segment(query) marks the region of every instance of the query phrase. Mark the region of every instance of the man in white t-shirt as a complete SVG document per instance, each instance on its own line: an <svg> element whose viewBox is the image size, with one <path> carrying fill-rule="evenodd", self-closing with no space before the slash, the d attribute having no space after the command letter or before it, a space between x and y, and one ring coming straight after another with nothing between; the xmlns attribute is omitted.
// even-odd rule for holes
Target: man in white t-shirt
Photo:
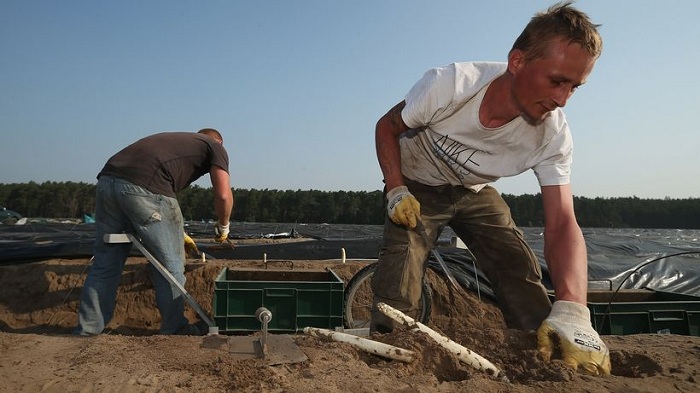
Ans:
<svg viewBox="0 0 700 393"><path fill-rule="evenodd" d="M591 374L610 374L609 350L592 327L587 302L587 254L584 239L575 217L570 182L572 139L562 108L576 89L586 81L602 51L602 40L590 18L567 3L555 5L534 17L515 42L506 63L456 63L427 71L400 102L378 121L376 129L376 148L385 183L387 211L383 243L373 281L375 300L371 331L386 332L393 330L393 322L376 309L376 303L383 302L410 314L417 309L427 256L443 228L448 224L475 255L478 266L489 278L508 327L526 330L538 330L538 348L545 361L551 358L555 341L560 344L562 357L567 364ZM508 207L497 191L489 184L504 176L515 176L529 169L533 170L540 184L545 218L545 256L557 301L552 305L541 282L542 273L537 259L513 221ZM427 244L416 229L419 220L433 243Z"/></svg>

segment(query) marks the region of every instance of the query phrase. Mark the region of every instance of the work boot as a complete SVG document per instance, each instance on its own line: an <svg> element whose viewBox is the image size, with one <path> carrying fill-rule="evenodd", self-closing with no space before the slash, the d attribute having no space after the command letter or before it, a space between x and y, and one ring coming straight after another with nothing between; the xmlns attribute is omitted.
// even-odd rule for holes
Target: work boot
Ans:
<svg viewBox="0 0 700 393"><path fill-rule="evenodd" d="M209 327L205 322L201 320L195 323L185 325L172 334L177 335L202 336L207 335L209 331Z"/></svg>
<svg viewBox="0 0 700 393"><path fill-rule="evenodd" d="M395 324L393 320L376 309L376 304L372 311L370 325L370 333L378 333L385 334L390 333L393 331Z"/></svg>

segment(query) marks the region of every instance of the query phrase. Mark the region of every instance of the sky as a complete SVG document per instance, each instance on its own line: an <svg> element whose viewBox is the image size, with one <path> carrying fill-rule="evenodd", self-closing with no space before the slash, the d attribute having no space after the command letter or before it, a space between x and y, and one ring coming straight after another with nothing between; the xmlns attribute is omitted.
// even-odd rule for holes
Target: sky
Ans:
<svg viewBox="0 0 700 393"><path fill-rule="evenodd" d="M555 2L551 1L473 0L246 1L120 0L3 0L0 4L0 183L63 181L95 183L97 173L112 154L140 138L160 131L195 131L208 126L222 131L230 158L231 183L233 188L254 189L345 191L375 191L383 187L373 140L376 121L401 99L427 69L459 61L506 61L509 48L532 16ZM574 138L573 195L585 197L700 198L700 131L696 125L700 104L698 69L700 62L699 0L649 1L580 0L574 4L599 25L605 48L586 84L577 91L564 109ZM518 195L540 192L534 173L530 171L495 183L502 193ZM211 187L207 175L194 184Z"/></svg>

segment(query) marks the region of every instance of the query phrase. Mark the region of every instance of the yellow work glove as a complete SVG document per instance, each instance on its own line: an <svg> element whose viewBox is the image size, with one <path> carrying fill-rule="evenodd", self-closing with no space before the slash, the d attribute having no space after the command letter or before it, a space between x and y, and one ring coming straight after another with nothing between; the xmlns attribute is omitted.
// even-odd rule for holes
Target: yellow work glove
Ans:
<svg viewBox="0 0 700 393"><path fill-rule="evenodd" d="M557 337L561 352L563 361L575 370L581 367L583 372L592 375L609 375L611 371L611 366L608 348L591 325L590 318L590 312L587 307L578 303L567 301L556 301L547 319L542 323L537 332L538 350L543 359L548 362L551 358L554 347L553 337Z"/></svg>
<svg viewBox="0 0 700 393"><path fill-rule="evenodd" d="M192 238L185 233L184 236L184 247L186 255L190 257L198 257L199 255L199 251L195 243Z"/></svg>
<svg viewBox="0 0 700 393"><path fill-rule="evenodd" d="M388 199L387 209L389 217L392 221L398 225L404 225L411 229L415 228L417 223L417 218L420 217L420 204L412 194L408 190L406 186L401 186L391 189L387 194L387 201Z"/></svg>
<svg viewBox="0 0 700 393"><path fill-rule="evenodd" d="M221 225L221 224L217 222L214 228L215 237L215 241L220 243L225 241L228 239L230 223L228 221L225 225Z"/></svg>

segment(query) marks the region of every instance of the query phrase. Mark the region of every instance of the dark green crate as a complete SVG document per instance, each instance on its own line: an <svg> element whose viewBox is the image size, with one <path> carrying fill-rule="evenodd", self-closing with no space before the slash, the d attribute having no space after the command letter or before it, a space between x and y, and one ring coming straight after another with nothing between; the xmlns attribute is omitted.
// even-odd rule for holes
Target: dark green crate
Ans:
<svg viewBox="0 0 700 393"><path fill-rule="evenodd" d="M266 307L272 314L272 318L267 327L270 332L280 332L294 333L308 326L332 329L343 324L343 305L344 283L331 269L321 270L273 270L235 269L224 268L215 280L215 289L213 303L214 320L220 332L243 332L260 331L262 322L255 318L255 312L260 307Z"/></svg>
<svg viewBox="0 0 700 393"><path fill-rule="evenodd" d="M594 328L600 335L619 335L653 333L661 333L696 336L700 336L700 297L674 293L641 289L609 291L588 291L588 305L591 315L591 321Z"/></svg>

